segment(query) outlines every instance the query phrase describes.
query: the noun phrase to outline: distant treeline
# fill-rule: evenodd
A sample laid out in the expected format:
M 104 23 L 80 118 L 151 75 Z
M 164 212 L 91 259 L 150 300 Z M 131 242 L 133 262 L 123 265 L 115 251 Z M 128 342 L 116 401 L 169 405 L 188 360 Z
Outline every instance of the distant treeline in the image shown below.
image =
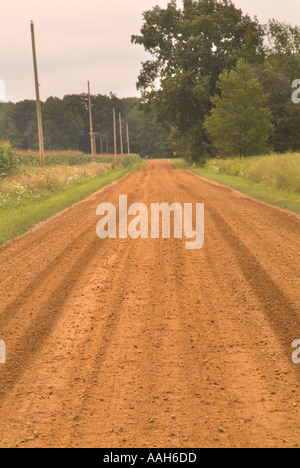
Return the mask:
M 94 132 L 99 133 L 96 137 L 96 149 L 98 154 L 114 153 L 113 112 L 113 108 L 116 108 L 117 128 L 117 138 L 118 154 L 120 150 L 120 138 L 119 113 L 122 117 L 123 139 L 124 153 L 127 153 L 127 145 L 126 124 L 129 124 L 130 146 L 130 152 L 145 157 L 169 157 L 171 153 L 166 134 L 160 125 L 153 122 L 153 111 L 146 113 L 140 109 L 140 102 L 138 98 L 129 98 L 119 99 L 113 93 L 109 96 L 105 95 L 92 96 L 92 107 Z M 88 94 L 67 95 L 62 99 L 55 97 L 48 98 L 42 105 L 44 137 L 46 150 L 78 150 L 89 154 L 91 150 L 88 104 Z M 38 133 L 35 101 L 25 100 L 17 103 L 0 103 L 0 140 L 9 140 L 13 147 L 23 149 L 38 149 Z

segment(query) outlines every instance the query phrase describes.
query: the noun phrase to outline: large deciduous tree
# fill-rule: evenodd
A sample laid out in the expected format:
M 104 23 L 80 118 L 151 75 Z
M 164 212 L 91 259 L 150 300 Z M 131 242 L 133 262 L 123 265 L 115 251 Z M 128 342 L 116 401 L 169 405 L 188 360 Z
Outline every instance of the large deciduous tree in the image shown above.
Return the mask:
M 272 122 L 274 125 L 274 132 L 271 138 L 271 144 L 276 152 L 295 151 L 300 150 L 300 106 L 293 103 L 291 99 L 291 86 L 293 81 L 300 78 L 300 27 L 294 26 L 274 20 L 270 20 L 266 27 L 266 36 L 267 42 L 266 59 L 263 65 L 259 65 L 255 67 L 255 72 L 263 86 L 264 90 L 269 96 L 268 103 L 272 116 Z
M 184 0 L 182 9 L 178 9 L 176 1 L 172 0 L 164 10 L 158 6 L 144 13 L 144 24 L 139 35 L 132 36 L 132 43 L 143 45 L 146 51 L 152 55 L 153 59 L 144 63 L 138 80 L 138 87 L 142 93 L 144 104 L 152 102 L 156 118 L 170 134 L 170 138 L 174 149 L 183 148 L 185 142 L 185 156 L 195 160 L 208 153 L 210 147 L 204 127 L 205 116 L 211 109 L 210 96 L 217 92 L 216 83 L 220 74 L 225 68 L 231 70 L 241 58 L 253 63 L 261 63 L 264 59 L 264 48 L 263 44 L 264 30 L 257 20 L 252 20 L 240 10 L 229 0 Z

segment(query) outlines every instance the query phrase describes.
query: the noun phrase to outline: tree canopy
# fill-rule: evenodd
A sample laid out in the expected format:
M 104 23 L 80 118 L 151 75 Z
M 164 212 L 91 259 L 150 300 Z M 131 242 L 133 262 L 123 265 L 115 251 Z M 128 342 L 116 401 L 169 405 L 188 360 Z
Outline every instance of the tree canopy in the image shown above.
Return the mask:
M 250 65 L 240 59 L 235 69 L 230 72 L 225 70 L 220 76 L 217 86 L 221 92 L 221 96 L 215 95 L 211 100 L 214 106 L 212 110 L 211 115 L 207 117 L 204 125 L 208 132 L 213 137 L 215 145 L 221 154 L 225 155 L 238 156 L 260 155 L 268 151 L 268 141 L 274 127 L 270 124 L 271 115 L 270 111 L 266 106 L 269 96 L 263 93 L 263 88 L 256 76 Z
M 119 99 L 114 94 L 92 96 L 94 131 L 102 135 L 103 152 L 113 152 L 113 127 L 112 110 L 116 108 L 116 114 L 122 113 L 124 144 L 126 140 L 126 123 L 130 126 L 131 152 L 154 157 L 170 157 L 170 148 L 179 155 L 194 161 L 223 153 L 212 128 L 212 123 L 224 103 L 226 79 L 232 80 L 241 74 L 237 69 L 238 64 L 243 63 L 251 77 L 250 86 L 256 83 L 256 106 L 269 121 L 268 127 L 273 126 L 273 133 L 267 131 L 268 139 L 260 148 L 269 147 L 279 152 L 300 150 L 300 106 L 292 102 L 292 82 L 300 78 L 300 28 L 272 19 L 266 24 L 260 24 L 257 18 L 252 18 L 237 8 L 231 0 L 183 0 L 183 6 L 179 9 L 176 0 L 171 0 L 165 9 L 157 6 L 143 13 L 143 24 L 139 35 L 132 35 L 132 43 L 143 46 L 150 55 L 150 59 L 143 63 L 137 83 L 142 98 Z M 46 149 L 75 149 L 90 153 L 88 98 L 86 94 L 66 96 L 62 99 L 51 97 L 42 103 L 45 143 Z M 0 103 L 0 139 L 9 139 L 15 147 L 38 149 L 38 138 L 35 101 L 23 101 L 18 103 Z M 242 113 L 239 99 L 233 93 L 230 97 L 232 107 L 225 117 L 233 132 L 240 140 L 251 139 L 251 132 L 255 134 L 255 114 L 258 123 L 260 115 L 245 99 L 241 99 L 248 111 L 247 136 L 239 133 L 241 122 L 236 116 Z M 250 145 L 245 154 L 258 151 Z M 98 135 L 96 152 L 100 152 L 100 139 Z M 236 89 L 242 92 L 241 81 Z M 250 82 L 245 78 L 244 83 Z M 232 121 L 228 122 L 229 115 Z
M 216 149 L 209 138 L 204 124 L 206 117 L 211 113 L 213 103 L 211 97 L 221 92 L 217 85 L 220 76 L 225 70 L 229 72 L 235 68 L 239 60 L 243 60 L 257 70 L 257 79 L 263 78 L 259 70 L 272 70 L 290 79 L 295 70 L 295 65 L 299 66 L 299 56 L 300 38 L 299 29 L 273 20 L 266 25 L 260 24 L 257 18 L 252 19 L 235 6 L 231 0 L 183 0 L 183 7 L 178 9 L 176 0 L 171 0 L 165 8 L 156 7 L 143 13 L 144 22 L 139 35 L 132 35 L 132 43 L 142 45 L 153 58 L 143 63 L 136 87 L 141 91 L 143 104 L 153 106 L 155 119 L 161 124 L 168 134 L 172 148 L 187 158 L 194 160 L 216 154 Z M 280 125 L 279 117 L 271 115 L 272 123 Z M 279 150 L 279 140 L 273 138 L 274 149 Z M 285 111 L 281 107 L 283 117 L 289 103 L 285 102 Z M 296 112 L 293 108 L 292 114 Z

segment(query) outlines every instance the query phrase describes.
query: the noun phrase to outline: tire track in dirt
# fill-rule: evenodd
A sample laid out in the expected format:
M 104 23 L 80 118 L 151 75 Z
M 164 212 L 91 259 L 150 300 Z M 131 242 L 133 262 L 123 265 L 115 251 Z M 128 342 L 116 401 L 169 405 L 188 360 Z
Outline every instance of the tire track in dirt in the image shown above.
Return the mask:
M 2 446 L 43 447 L 242 447 L 299 446 L 299 368 L 291 363 L 290 337 L 299 330 L 299 295 L 295 292 L 298 282 L 293 253 L 299 251 L 299 217 L 246 200 L 232 191 L 204 181 L 186 172 L 173 170 L 166 161 L 154 161 L 141 171 L 110 187 L 0 250 L 0 261 L 5 258 L 5 266 L 0 267 L 0 281 L 7 285 L 6 273 L 19 282 L 12 287 L 9 299 L 5 287 L 0 314 L 1 338 L 7 340 L 10 363 L 0 367 L 1 390 L 0 405 Z M 120 194 L 129 194 L 128 203 L 181 202 L 205 202 L 205 245 L 200 251 L 185 251 L 184 240 L 145 239 L 101 240 L 96 238 L 96 205 L 107 200 L 116 205 Z M 61 232 L 55 240 L 55 250 L 51 250 L 52 237 L 46 233 Z M 256 243 L 255 232 L 260 226 L 265 230 L 266 238 L 260 235 Z M 41 257 L 37 256 L 39 237 L 41 241 Z M 291 272 L 286 282 L 281 271 Z M 279 259 L 285 270 L 275 267 Z M 25 274 L 30 264 L 30 278 Z M 284 245 L 277 243 L 280 235 Z
M 40 272 L 37 279 L 29 284 L 0 314 L 0 330 L 4 335 L 11 320 L 18 318 L 18 312 L 24 314 L 27 303 L 31 301 L 28 306 L 32 309 L 32 300 L 34 296 L 41 287 L 45 288 L 37 297 L 38 303 L 42 302 L 42 307 L 37 306 L 31 319 L 28 327 L 22 335 L 18 337 L 16 345 L 9 341 L 7 361 L 3 374 L 3 379 L 7 384 L 0 392 L 0 398 L 5 398 L 22 374 L 30 362 L 43 345 L 55 325 L 61 310 L 65 302 L 74 289 L 79 278 L 83 275 L 89 264 L 105 246 L 105 241 L 100 242 L 95 233 L 95 218 L 87 228 L 68 245 L 60 253 L 45 269 Z M 44 301 L 46 287 L 45 282 L 50 279 L 55 290 L 50 292 L 50 296 Z M 78 245 L 87 245 L 81 253 L 79 258 L 74 262 L 74 258 L 78 257 Z M 14 363 L 10 364 L 10 355 L 14 355 Z M 55 271 L 58 280 L 51 278 Z M 113 200 L 116 204 L 118 197 L 118 193 Z
M 235 439 L 234 433 L 240 432 L 239 446 L 250 446 L 255 439 L 258 447 L 261 440 L 257 440 L 251 424 L 248 424 L 253 416 L 253 406 L 259 406 L 256 402 L 251 405 L 245 405 L 245 402 L 238 399 L 241 394 L 241 387 L 236 392 L 232 392 L 231 380 L 234 376 L 231 371 L 230 376 L 230 380 L 226 382 L 227 389 L 220 384 L 215 382 L 216 376 L 210 371 L 206 377 L 209 382 L 209 385 L 216 389 L 214 400 L 211 393 L 207 394 L 207 389 L 203 389 L 199 388 L 199 383 L 203 377 L 203 371 L 201 377 L 195 378 L 194 394 L 190 390 L 186 396 L 187 391 L 191 386 L 191 382 L 194 376 L 198 374 L 202 366 L 197 356 L 202 356 L 204 353 L 203 349 L 216 348 L 215 342 L 222 341 L 222 330 L 217 334 L 218 338 L 216 340 L 216 324 L 214 320 L 210 320 L 213 335 L 211 334 L 205 341 L 205 345 L 197 349 L 194 359 L 190 359 L 191 352 L 190 348 L 197 348 L 193 345 L 189 347 L 189 340 L 182 340 L 184 351 L 180 351 L 190 357 L 185 360 L 180 355 L 178 348 L 178 343 L 175 344 L 177 352 L 172 356 L 170 353 L 170 344 L 166 346 L 165 341 L 170 342 L 170 331 L 161 325 L 166 321 L 172 319 L 177 322 L 179 317 L 170 311 L 170 316 L 167 312 L 163 315 L 153 316 L 151 320 L 152 330 L 158 328 L 155 333 L 152 332 L 145 351 L 144 355 L 151 355 L 152 359 L 147 361 L 149 366 L 143 368 L 143 374 L 147 375 L 149 381 L 147 394 L 152 396 L 157 403 L 162 394 L 163 382 L 163 377 L 159 381 L 159 390 L 154 383 L 158 380 L 158 373 L 164 372 L 167 377 L 170 375 L 170 370 L 175 366 L 176 375 L 180 369 L 181 375 L 177 375 L 177 384 L 183 380 L 183 374 L 186 374 L 186 385 L 185 389 L 180 389 L 183 394 L 172 396 L 173 391 L 168 388 L 165 392 L 163 400 L 166 401 L 173 406 L 173 410 L 177 415 L 183 412 L 176 402 L 176 397 L 181 404 L 184 401 L 192 401 L 196 398 L 198 399 L 202 397 L 202 401 L 206 406 L 215 404 L 218 409 L 208 411 L 210 418 L 202 412 L 198 412 L 196 421 L 194 413 L 189 415 L 190 429 L 194 426 L 197 427 L 197 436 L 189 432 L 182 434 L 184 431 L 182 426 L 173 421 L 173 433 L 166 435 L 164 426 L 153 429 L 157 423 L 163 419 L 166 427 L 168 426 L 166 417 L 164 417 L 165 412 L 170 418 L 170 409 L 167 405 L 162 411 L 162 403 L 154 412 L 147 404 L 145 399 L 143 400 L 136 395 L 131 396 L 132 405 L 124 404 L 122 400 L 126 402 L 130 399 L 124 389 L 128 387 L 123 380 L 121 385 L 115 382 L 116 376 L 112 374 L 113 381 L 112 385 L 115 405 L 110 405 L 104 417 L 98 417 L 101 421 L 101 432 L 103 441 L 103 434 L 108 433 L 106 440 L 109 446 L 130 446 L 135 447 L 134 442 L 135 438 L 144 439 L 144 446 L 159 446 L 159 445 L 176 447 L 181 446 L 192 446 L 199 444 L 199 438 L 204 445 L 210 446 L 214 440 L 215 444 L 222 446 L 232 444 Z M 169 291 L 173 282 L 174 284 L 176 301 L 173 296 L 172 304 L 178 306 L 178 311 L 184 310 L 184 305 L 180 303 L 180 297 L 177 292 L 182 290 L 182 271 L 191 271 L 191 268 L 184 268 L 185 264 L 183 260 L 187 257 L 182 245 L 178 249 L 178 243 L 172 243 L 167 256 L 164 250 L 158 253 L 156 260 L 157 265 L 164 270 L 167 265 L 161 266 L 162 259 L 167 258 L 169 262 L 172 255 L 174 255 L 174 262 L 170 263 L 177 266 L 173 277 L 177 280 L 172 282 L 172 275 L 164 280 L 168 286 Z M 240 362 L 241 366 L 246 373 L 246 368 L 250 376 L 255 374 L 256 365 L 261 363 L 261 356 L 259 355 L 250 366 L 247 354 L 247 349 L 243 343 L 238 351 L 242 356 Z M 269 412 L 270 414 L 275 411 L 272 403 L 263 403 L 263 400 L 260 404 L 259 412 L 256 407 L 256 417 L 261 425 Z M 274 383 L 272 378 L 270 378 L 269 392 L 264 390 L 266 377 L 258 376 L 254 379 L 252 376 L 253 385 L 260 387 L 262 393 L 266 398 L 271 394 L 274 389 Z M 135 419 L 134 430 L 129 430 L 126 423 L 120 415 L 125 414 L 129 420 L 132 410 L 146 416 L 138 425 L 139 418 Z M 78 435 L 76 440 L 80 439 L 84 445 L 89 445 L 92 436 L 89 432 L 89 429 L 84 426 Z M 112 369 L 116 370 L 118 366 L 119 354 L 113 360 L 109 359 L 109 363 L 103 363 L 104 369 Z M 225 401 L 223 411 L 224 416 L 221 419 L 219 415 L 221 405 L 220 402 L 220 387 L 223 394 L 227 395 Z M 170 179 L 168 182 L 168 188 L 164 193 L 170 203 L 175 201 L 174 196 L 170 200 Z M 247 384 L 250 378 L 245 374 L 244 383 L 244 400 L 247 400 Z M 127 378 L 132 383 L 142 372 L 131 373 Z M 211 303 L 212 312 L 214 303 L 210 298 L 206 293 L 205 298 L 202 302 L 207 304 Z M 143 321 L 140 326 L 140 335 L 144 337 L 143 341 L 147 340 L 147 334 L 142 328 Z M 220 436 L 219 430 L 223 425 L 225 419 L 226 435 Z M 281 425 L 281 419 L 274 415 L 272 417 L 273 424 L 277 420 L 277 426 Z M 234 404 L 230 402 L 230 414 L 228 414 L 227 401 L 236 402 L 237 409 L 233 408 Z M 114 341 L 119 344 L 122 339 L 117 333 Z M 164 307 L 164 296 L 159 296 L 161 307 Z M 205 431 L 200 431 L 199 425 L 199 421 L 203 422 Z M 230 333 L 234 344 L 234 331 L 231 326 Z M 97 425 L 97 421 L 90 426 L 96 432 Z M 237 420 L 233 431 L 232 429 L 232 419 Z M 156 183 L 152 180 L 152 187 L 156 192 Z M 270 424 L 270 420 L 263 423 L 267 428 Z M 203 291 L 212 289 L 207 284 Z M 99 396 L 108 394 L 102 391 L 99 392 Z M 272 436 L 276 440 L 276 431 L 273 431 Z M 183 289 L 188 291 L 188 281 Z M 192 324 L 191 317 L 185 317 L 184 324 L 189 318 Z M 136 367 L 136 359 L 129 359 L 129 356 L 127 360 L 134 361 Z M 238 365 L 236 365 L 233 370 L 237 373 Z M 122 326 L 122 335 L 124 332 L 125 323 Z M 147 425 L 149 426 L 146 437 L 145 432 Z M 184 195 L 180 193 L 180 199 L 183 200 Z M 149 257 L 154 257 L 154 252 L 152 251 Z M 136 345 L 136 349 L 140 349 L 141 344 Z M 239 343 L 239 335 L 237 335 L 236 342 Z M 177 324 L 178 332 L 182 327 Z M 247 335 L 244 339 L 246 343 L 249 336 Z M 222 380 L 222 374 L 219 373 L 218 377 Z M 194 339 L 190 341 L 194 343 L 198 340 Z M 193 413 L 195 412 L 197 408 L 193 407 Z M 103 421 L 108 421 L 108 427 Z M 150 298 L 148 309 L 152 301 Z M 85 406 L 89 402 L 85 399 Z M 230 427 L 228 427 L 228 419 L 230 422 Z M 126 314 L 125 310 L 121 317 Z M 245 426 L 241 429 L 240 424 Z M 207 267 L 211 266 L 209 261 Z M 136 336 L 136 342 L 138 342 L 138 337 Z M 204 293 L 200 288 L 200 293 Z M 203 340 L 203 335 L 199 335 Z M 233 349 L 233 344 L 229 346 Z M 246 423 L 249 427 L 247 431 Z M 243 409 L 238 408 L 242 405 Z M 224 322 L 224 316 L 221 321 Z M 217 363 L 214 366 L 219 367 Z M 117 426 L 118 422 L 121 427 Z M 144 284 L 148 284 L 146 280 Z M 185 412 L 182 416 L 186 416 Z M 234 419 L 233 414 L 236 415 Z M 190 365 L 191 362 L 194 366 Z
M 8 361 L 3 372 L 2 377 L 6 384 L 1 390 L 0 398 L 4 398 L 9 393 L 26 368 L 41 348 L 55 326 L 62 307 L 75 286 L 80 276 L 83 275 L 88 265 L 98 253 L 96 247 L 98 243 L 95 241 L 93 245 L 89 245 L 85 250 L 81 256 L 72 267 L 69 273 L 63 278 L 42 308 L 38 311 L 37 316 L 30 324 L 30 326 L 19 340 L 14 349 L 10 351 L 8 355 Z M 14 355 L 14 360 L 18 363 L 17 367 L 10 361 L 10 352 Z
M 26 287 L 23 291 L 18 292 L 16 299 L 10 302 L 7 307 L 3 308 L 0 315 L 0 329 L 3 329 L 19 308 L 23 307 L 27 300 L 31 300 L 35 292 L 42 286 L 44 282 L 48 280 L 55 271 L 64 266 L 67 258 L 73 259 L 75 253 L 78 252 L 78 247 L 88 243 L 91 236 L 94 238 L 95 224 L 95 216 L 96 204 L 93 200 L 94 210 L 91 205 L 94 196 L 87 202 L 85 201 L 78 204 L 76 207 L 66 211 L 62 216 L 67 218 L 66 222 L 72 221 L 72 228 L 71 233 L 78 232 L 78 219 L 85 218 L 87 208 L 90 213 L 87 229 L 84 224 L 79 223 L 79 227 L 82 231 L 78 236 L 74 236 L 65 235 L 63 240 L 67 242 L 63 243 L 64 248 L 58 252 L 53 247 L 53 260 L 47 264 L 46 268 L 38 271 L 38 273 L 30 283 Z M 20 243 L 26 243 L 23 249 L 29 256 L 36 254 L 35 250 L 31 254 L 29 235 L 19 238 Z M 1 261 L 1 282 L 3 288 L 7 274 L 5 266 Z M 61 223 L 65 222 L 63 218 L 55 217 L 52 221 L 59 225 L 54 229 L 61 229 Z M 6 257 L 6 259 L 13 257 L 14 266 L 18 264 L 18 258 L 15 258 L 15 252 L 13 251 L 10 257 Z M 50 236 L 43 234 L 41 239 L 48 241 Z M 73 214 L 74 209 L 79 210 L 75 218 Z M 41 229 L 46 229 L 45 223 L 41 223 Z M 118 198 L 117 194 L 112 201 L 116 203 Z M 13 243 L 9 242 L 8 247 L 9 249 Z M 43 267 L 43 261 L 38 264 Z M 35 235 L 38 235 L 37 231 L 33 231 Z M 4 296 L 2 304 L 5 302 Z M 62 241 L 58 237 L 58 241 Z M 8 289 L 11 293 L 11 288 Z
M 230 226 L 218 212 L 209 207 L 216 221 L 216 224 L 221 231 L 224 239 L 235 252 L 240 267 L 251 288 L 265 309 L 266 315 L 270 318 L 270 322 L 277 333 L 280 339 L 284 333 L 284 345 L 287 337 L 290 343 L 294 340 L 295 329 L 300 329 L 299 314 L 289 300 L 272 279 L 261 265 L 258 259 L 234 233 Z
M 227 243 L 229 248 L 234 252 L 236 260 L 251 288 L 264 308 L 267 317 L 271 325 L 277 333 L 279 339 L 281 339 L 283 347 L 286 349 L 287 343 L 291 343 L 295 338 L 295 330 L 300 330 L 300 317 L 299 310 L 296 310 L 290 300 L 281 290 L 277 283 L 271 277 L 262 265 L 260 260 L 242 240 L 231 226 L 214 206 L 213 207 L 210 202 L 206 204 L 206 213 L 210 215 L 215 225 L 215 227 L 220 233 L 223 240 Z M 181 187 L 186 194 L 190 193 L 191 189 L 181 183 Z M 300 266 L 298 260 L 298 268 Z
M 213 220 L 216 228 L 221 234 L 223 239 L 228 245 L 231 250 L 235 253 L 235 257 L 245 277 L 261 303 L 264 307 L 266 312 L 275 328 L 279 330 L 279 336 L 282 336 L 282 331 L 287 336 L 290 342 L 295 332 L 295 328 L 299 328 L 300 324 L 299 319 L 299 313 L 293 306 L 291 302 L 285 295 L 263 267 L 259 260 L 236 234 L 232 228 L 219 212 L 210 205 L 207 205 L 207 209 Z M 285 315 L 282 314 L 283 311 L 287 311 Z M 275 311 L 276 315 L 273 315 Z

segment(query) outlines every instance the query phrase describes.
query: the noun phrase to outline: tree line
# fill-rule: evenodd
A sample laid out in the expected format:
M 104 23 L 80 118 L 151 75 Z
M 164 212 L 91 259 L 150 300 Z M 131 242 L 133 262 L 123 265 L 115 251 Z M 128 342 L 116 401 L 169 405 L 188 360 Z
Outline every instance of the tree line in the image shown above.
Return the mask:
M 183 0 L 183 7 L 178 9 L 176 0 L 171 0 L 165 9 L 157 6 L 143 14 L 144 22 L 139 35 L 132 35 L 132 43 L 143 46 L 152 58 L 143 64 L 137 84 L 142 97 L 119 99 L 113 94 L 92 96 L 94 131 L 100 134 L 96 139 L 98 153 L 114 153 L 113 122 L 113 108 L 122 115 L 124 144 L 126 140 L 126 124 L 129 123 L 131 152 L 150 157 L 168 157 L 174 153 L 192 161 L 201 161 L 208 157 L 235 155 L 245 156 L 275 152 L 300 151 L 300 106 L 292 102 L 292 83 L 300 77 L 300 28 L 273 20 L 261 25 L 257 18 L 252 19 L 235 6 L 231 0 Z M 45 144 L 46 149 L 52 150 L 67 149 L 90 153 L 88 94 L 66 95 L 63 99 L 51 97 L 42 104 Z M 14 147 L 28 149 L 38 149 L 38 137 L 35 102 L 27 100 L 22 102 L 0 104 L 0 139 L 9 139 Z M 120 151 L 120 139 L 118 134 L 118 151 Z
M 261 25 L 257 18 L 252 19 L 235 6 L 231 0 L 183 0 L 183 7 L 178 9 L 176 0 L 172 0 L 164 10 L 158 6 L 143 13 L 144 22 L 139 35 L 132 35 L 132 42 L 142 46 L 153 57 L 142 65 L 137 85 L 142 94 L 143 107 L 153 109 L 155 121 L 161 124 L 167 134 L 172 149 L 180 155 L 195 161 L 213 156 L 240 155 L 244 156 L 266 153 L 270 151 L 282 152 L 300 150 L 300 106 L 295 105 L 291 100 L 293 80 L 300 79 L 300 28 L 273 20 Z
M 115 107 L 117 119 L 121 112 L 122 118 L 122 133 L 124 152 L 127 152 L 127 140 L 126 126 L 128 122 L 130 139 L 130 152 L 150 157 L 170 157 L 171 153 L 166 134 L 161 125 L 153 121 L 153 109 L 145 113 L 140 107 L 140 100 L 136 98 L 128 98 L 120 99 L 112 93 L 108 96 L 100 94 L 92 97 L 92 108 L 94 132 L 99 133 L 96 137 L 96 149 L 98 154 L 114 153 L 113 111 Z M 84 153 L 91 153 L 88 102 L 88 94 L 79 95 L 67 95 L 62 98 L 50 97 L 42 104 L 43 126 L 46 150 L 78 150 Z M 39 149 L 38 132 L 35 101 L 25 100 L 15 103 L 9 102 L 0 104 L 0 140 L 10 140 L 12 147 L 24 149 Z M 120 153 L 120 128 L 117 120 L 117 148 Z

